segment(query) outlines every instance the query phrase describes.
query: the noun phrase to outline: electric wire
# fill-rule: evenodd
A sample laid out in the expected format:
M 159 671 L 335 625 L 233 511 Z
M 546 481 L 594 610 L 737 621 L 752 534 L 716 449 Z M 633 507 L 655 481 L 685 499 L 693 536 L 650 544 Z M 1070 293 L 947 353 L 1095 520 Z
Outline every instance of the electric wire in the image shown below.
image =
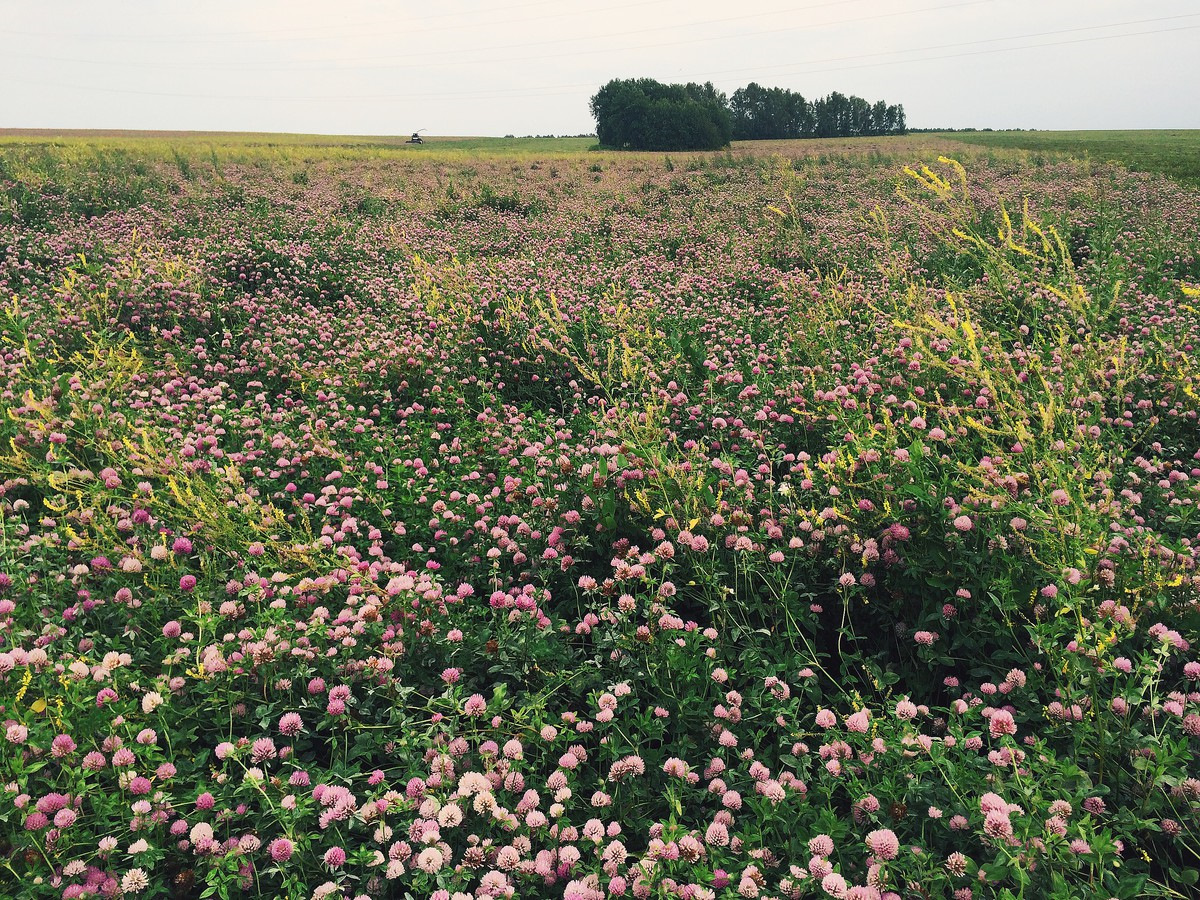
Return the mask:
M 580 88 L 595 88 L 594 82 L 581 82 L 540 87 L 498 88 L 485 91 L 413 92 L 344 95 L 262 96 L 239 94 L 202 94 L 123 89 L 50 82 L 6 75 L 10 81 L 64 88 L 70 90 L 160 97 L 178 99 L 223 100 L 255 100 L 267 102 L 311 102 L 334 101 L 463 98 L 471 99 L 534 98 L 574 94 Z M 851 66 L 839 66 L 821 69 L 808 69 L 784 74 L 813 74 L 846 71 L 863 68 L 899 65 L 1037 49 L 1196 30 L 1200 25 L 1188 25 L 1171 28 L 1156 29 L 999 48 L 980 49 L 962 53 L 875 62 Z M 689 78 L 705 77 L 706 73 L 693 73 Z M 827 60 L 815 60 L 810 64 L 819 64 Z M 974 42 L 963 42 L 952 46 L 967 45 Z M 1017 38 L 1003 38 L 994 40 L 1012 40 Z M 830 58 L 834 61 L 847 58 Z

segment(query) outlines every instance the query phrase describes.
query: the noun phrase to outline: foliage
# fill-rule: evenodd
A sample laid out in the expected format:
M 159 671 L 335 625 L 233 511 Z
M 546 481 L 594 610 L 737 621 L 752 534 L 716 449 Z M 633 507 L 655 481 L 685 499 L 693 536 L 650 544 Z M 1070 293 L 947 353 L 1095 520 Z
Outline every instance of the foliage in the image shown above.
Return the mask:
M 734 138 L 739 140 L 892 135 L 906 133 L 905 115 L 902 105 L 889 105 L 881 100 L 873 103 L 856 96 L 847 97 L 837 92 L 809 103 L 800 94 L 779 88 L 764 88 L 753 82 L 734 92 L 730 99 Z
M 615 79 L 604 85 L 590 101 L 601 147 L 616 149 L 665 151 L 722 149 L 731 139 L 744 140 L 847 137 L 904 134 L 906 130 L 904 107 L 833 92 L 810 103 L 799 94 L 780 88 L 763 88 L 754 82 L 738 90 L 728 99 L 709 84 L 666 85 L 647 78 L 623 80 Z
M 723 154 L 671 160 L 626 154 L 492 155 L 345 147 L 122 143 L 123 155 L 64 146 L 0 149 L 5 193 L 20 211 L 0 227 L 0 564 L 0 893 L 19 897 L 386 897 L 957 898 L 1191 896 L 1200 870 L 1199 445 L 1200 214 L 1195 191 L 1162 179 L 994 152 L 940 161 L 928 142 L 897 142 L 889 159 L 826 141 L 781 155 Z M 92 194 L 88 178 L 105 165 L 107 189 Z
M 617 149 L 663 151 L 720 149 L 728 144 L 733 135 L 725 97 L 710 84 L 663 84 L 652 79 L 623 79 L 614 79 L 599 89 L 590 102 L 591 111 L 597 123 L 597 136 L 602 147 Z

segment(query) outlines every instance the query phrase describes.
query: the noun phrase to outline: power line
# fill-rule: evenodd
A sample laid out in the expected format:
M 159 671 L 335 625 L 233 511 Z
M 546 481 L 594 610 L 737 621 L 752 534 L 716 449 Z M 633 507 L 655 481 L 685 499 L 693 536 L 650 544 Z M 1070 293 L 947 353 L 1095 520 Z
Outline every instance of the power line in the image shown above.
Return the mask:
M 374 56 L 326 57 L 315 58 L 316 62 L 351 62 L 358 63 L 375 60 L 389 60 L 476 53 L 572 43 L 587 40 L 591 41 L 716 24 L 726 24 L 730 22 L 776 15 L 782 12 L 801 12 L 830 7 L 846 6 L 863 2 L 863 0 L 823 0 L 825 1 L 782 11 L 778 10 L 687 22 L 673 22 L 669 24 L 622 31 L 562 38 L 539 41 L 433 51 L 421 51 Z M 62 62 L 76 62 L 103 65 L 122 65 L 120 61 L 37 56 L 20 52 L 22 56 Z M 598 50 L 579 50 L 560 55 L 574 55 L 591 52 L 617 52 L 621 49 L 638 49 L 633 47 Z M 842 24 L 876 17 L 870 16 L 846 19 L 831 23 L 817 23 L 818 27 L 825 24 Z M 968 0 L 968 2 L 951 4 L 950 6 L 980 5 L 990 0 Z M 644 4 L 626 4 L 621 6 L 607 7 L 588 11 L 597 12 Z M 906 15 L 927 10 L 919 9 L 910 11 L 887 13 L 882 16 Z M 688 43 L 694 40 L 718 40 L 724 37 L 708 37 L 677 42 Z M 772 29 L 751 34 L 773 33 L 780 29 Z M 307 70 L 317 70 L 321 67 L 303 66 Z M 186 66 L 166 66 L 166 68 L 194 68 Z M 938 10 L 949 7 L 932 7 Z M 528 57 L 534 59 L 553 57 Z M 557 17 L 570 13 L 559 13 Z M 421 32 L 405 32 L 411 34 Z
M 1200 24 L 1163 29 L 1142 31 L 1042 43 L 1014 47 L 986 49 L 938 56 L 886 61 L 820 69 L 797 70 L 780 74 L 789 75 L 801 75 L 820 74 L 899 64 L 937 61 L 949 59 L 997 54 L 1012 51 L 1079 44 L 1107 40 L 1188 31 L 1200 28 Z
M 90 41 L 101 40 L 133 41 L 144 42 L 148 36 L 125 33 L 98 33 L 94 32 L 67 34 L 57 31 L 52 32 L 19 30 L 5 30 L 10 34 L 34 37 L 71 38 L 83 38 Z M 308 39 L 279 37 L 279 32 L 314 31 L 328 32 L 330 27 L 343 28 L 373 28 L 383 23 L 378 21 L 373 22 L 345 23 L 337 26 L 315 25 L 271 29 L 272 38 L 250 38 L 236 43 L 272 43 Z M 223 32 L 208 32 L 206 36 L 197 38 L 158 36 L 160 41 L 175 43 L 227 43 L 221 38 L 245 36 L 244 30 Z M 535 0 L 531 2 L 491 8 L 487 12 L 492 13 L 549 5 L 561 5 L 561 0 Z M 412 17 L 408 21 L 419 21 L 458 17 L 469 14 L 462 12 L 445 12 Z M 629 6 L 654 5 L 671 0 L 647 0 L 643 3 L 625 4 Z
M 820 2 L 784 10 L 774 10 L 686 22 L 677 22 L 622 31 L 520 43 L 368 57 L 324 58 L 322 62 L 357 62 L 361 60 L 388 60 L 482 52 L 544 46 L 553 46 L 582 41 L 593 41 L 711 25 L 723 25 L 733 22 L 778 15 L 782 12 L 795 13 L 830 7 L 853 5 L 864 0 L 825 0 Z M 767 34 L 807 27 L 820 27 L 825 24 L 841 24 L 963 6 L 981 5 L 992 0 L 967 0 L 942 6 L 849 18 L 833 23 L 818 23 L 814 26 L 796 26 L 752 32 L 745 36 Z M 600 53 L 619 52 L 624 49 L 642 49 L 643 47 L 627 48 L 599 48 L 591 50 L 576 50 L 552 56 L 530 57 L 526 59 L 540 59 L 577 55 L 581 53 Z M 655 47 L 726 39 L 725 34 L 645 45 Z
M 461 97 L 494 99 L 494 95 L 540 96 L 567 93 L 563 88 L 589 87 L 590 83 L 548 86 L 544 88 L 519 88 L 427 93 L 412 92 L 379 94 L 355 94 L 349 98 L 345 94 L 317 96 L 313 95 L 299 95 L 293 96 L 271 95 L 187 93 L 88 86 L 10 76 L 6 76 L 6 80 L 42 86 L 56 87 L 74 91 L 87 91 L 116 94 L 181 99 L 214 100 L 245 100 L 271 102 L 297 102 L 363 100 L 431 99 Z
M 365 60 L 388 60 L 436 57 L 550 45 L 640 34 L 682 27 L 676 24 L 599 35 L 517 44 L 496 45 L 485 47 L 419 52 L 388 56 L 325 58 L 321 62 L 361 62 Z M 739 37 L 752 37 L 878 20 L 980 5 L 992 0 L 965 0 L 965 1 L 869 15 L 742 33 Z M 487 64 L 545 60 L 599 53 L 606 54 L 728 40 L 726 34 L 699 37 L 614 48 L 577 49 L 560 53 L 483 60 L 471 59 L 468 64 Z M 763 17 L 775 13 L 757 13 L 688 23 L 687 27 L 712 24 L 724 24 L 732 21 Z M 18 54 L 29 58 L 103 65 L 123 65 L 119 61 L 103 60 L 84 60 L 61 57 L 43 57 L 30 54 Z M 413 63 L 408 65 L 337 67 L 333 71 L 351 71 L 370 68 L 423 68 L 429 64 Z M 795 12 L 859 2 L 861 0 L 837 0 L 791 9 Z M 270 71 L 321 71 L 323 67 L 303 65 L 298 67 L 278 65 L 263 69 Z M 192 68 L 208 70 L 212 66 L 179 67 L 172 68 Z
M 910 48 L 813 60 L 813 64 L 871 58 L 881 56 L 920 52 L 1006 41 L 1025 40 L 1033 38 L 1127 26 L 1200 17 L 1200 13 L 1193 13 L 1102 24 L 1000 37 Z M 748 71 L 776 70 L 794 68 L 794 62 L 776 65 L 718 70 L 711 70 L 692 77 L 704 77 Z M 1040 44 L 1035 46 L 1052 46 L 1049 44 Z M 906 60 L 897 60 L 893 62 L 903 62 Z
M 238 41 L 211 39 L 214 33 L 201 37 L 176 37 L 168 35 L 90 34 L 63 35 L 55 32 L 34 32 L 3 29 L 5 33 L 13 35 L 61 38 L 65 36 L 84 38 L 90 41 L 102 40 L 135 41 L 141 43 L 153 42 L 177 44 L 201 44 L 284 43 L 312 38 L 257 38 Z M 548 44 L 642 33 L 710 24 L 721 24 L 742 19 L 757 18 L 832 6 L 842 6 L 864 2 L 864 0 L 827 0 L 804 7 L 792 7 L 693 22 L 675 22 L 665 25 L 599 35 L 588 35 L 578 38 L 564 38 L 542 42 Z M 423 29 L 406 28 L 391 34 L 374 29 L 356 34 L 333 35 L 337 38 L 406 36 L 434 31 L 461 29 L 461 25 L 455 24 Z M 672 0 L 641 0 L 637 2 L 590 8 L 583 11 L 590 14 L 615 10 L 656 5 Z M 579 10 L 568 10 L 537 17 L 537 21 L 579 14 Z M 532 20 L 519 20 L 515 22 L 482 22 L 484 28 L 499 25 L 519 25 Z M 490 9 L 488 14 L 504 9 L 516 9 L 544 4 L 542 2 Z M 463 13 L 446 13 L 416 19 L 466 15 Z M 482 49 L 505 49 L 501 48 L 468 48 L 468 53 Z M 225 34 L 237 36 L 240 32 L 229 32 Z M 358 27 L 354 26 L 330 26 L 335 27 Z
M 493 99 L 529 97 L 533 98 L 573 94 L 576 89 L 595 87 L 592 82 L 547 86 L 543 88 L 517 88 L 480 91 L 368 94 L 312 96 L 274 96 L 195 94 L 109 88 L 50 82 L 9 76 L 10 81 L 57 87 L 71 90 L 183 99 L 224 100 L 251 100 L 277 102 L 296 102 L 364 100 L 429 99 L 451 98 Z M 937 56 L 883 61 L 859 65 L 790 72 L 785 74 L 815 74 L 894 65 L 907 64 L 1078 44 L 1196 30 L 1200 25 L 1187 25 L 1173 28 L 1157 29 L 1000 48 L 985 49 Z M 854 57 L 844 57 L 825 60 L 813 60 L 814 64 Z M 963 42 L 946 46 L 965 46 L 976 42 Z M 706 73 L 695 73 L 688 77 L 705 77 Z M 1019 38 L 1001 38 L 996 40 L 1014 40 Z

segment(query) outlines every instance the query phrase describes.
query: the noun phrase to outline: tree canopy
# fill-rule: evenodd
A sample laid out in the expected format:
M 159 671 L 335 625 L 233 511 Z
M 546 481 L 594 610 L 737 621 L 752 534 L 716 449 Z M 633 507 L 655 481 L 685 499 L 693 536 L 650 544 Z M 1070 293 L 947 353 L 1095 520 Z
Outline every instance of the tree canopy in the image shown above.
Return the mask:
M 907 130 L 903 105 L 890 105 L 881 99 L 873 103 L 855 95 L 848 96 L 835 92 L 810 102 L 798 93 L 779 88 L 768 88 L 752 83 L 735 91 L 730 100 L 734 137 L 739 140 L 857 136 L 901 134 Z
M 591 99 L 591 111 L 596 120 L 599 143 L 607 148 L 658 151 L 719 149 L 734 139 L 742 140 L 903 134 L 906 130 L 904 107 L 835 92 L 811 102 L 798 93 L 782 88 L 766 88 L 752 82 L 728 98 L 710 83 L 664 84 L 651 78 L 610 80 Z
M 663 151 L 718 149 L 728 144 L 733 136 L 731 119 L 725 95 L 715 89 L 711 83 L 665 84 L 647 78 L 622 80 L 614 79 L 602 87 L 591 99 L 591 111 L 597 122 L 597 135 L 601 145 L 616 149 Z

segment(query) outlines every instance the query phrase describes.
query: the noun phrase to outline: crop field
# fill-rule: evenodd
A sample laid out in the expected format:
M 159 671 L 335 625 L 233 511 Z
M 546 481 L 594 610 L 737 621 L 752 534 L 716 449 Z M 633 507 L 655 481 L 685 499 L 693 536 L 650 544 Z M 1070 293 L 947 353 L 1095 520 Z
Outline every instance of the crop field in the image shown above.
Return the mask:
M 935 137 L 764 143 L 699 155 L 584 152 L 588 139 L 404 144 L 373 139 L 5 134 L 0 150 L 0 895 L 27 898 L 685 899 L 1195 897 L 1200 858 L 1200 190 L 1158 174 Z
M 1117 162 L 1135 171 L 1162 173 L 1200 187 L 1200 130 L 1148 130 L 1144 131 L 1045 131 L 956 133 L 952 137 L 963 142 L 1001 148 L 1018 148 L 1059 157 L 1083 155 L 1096 162 Z

